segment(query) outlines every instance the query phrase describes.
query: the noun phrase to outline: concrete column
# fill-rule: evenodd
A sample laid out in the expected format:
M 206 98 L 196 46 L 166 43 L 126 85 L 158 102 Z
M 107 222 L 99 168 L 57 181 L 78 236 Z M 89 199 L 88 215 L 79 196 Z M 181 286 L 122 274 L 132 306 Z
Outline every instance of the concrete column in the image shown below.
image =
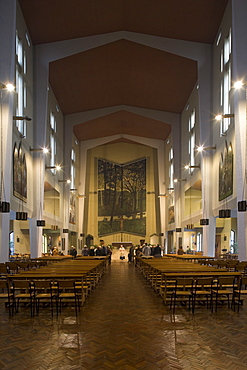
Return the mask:
M 16 0 L 1 0 L 0 3 L 0 65 L 0 82 L 4 84 L 10 83 L 14 84 L 15 68 L 15 34 L 16 4 Z M 10 202 L 10 192 L 12 188 L 11 183 L 12 161 L 12 138 L 13 116 L 13 110 L 14 92 L 11 93 L 2 89 L 0 91 L 1 96 L 0 98 L 1 110 L 0 125 L 1 135 L 0 139 L 1 173 L 0 183 L 2 183 L 1 196 L 3 201 Z M 9 257 L 9 229 L 10 213 L 0 214 L 0 262 L 6 262 Z
M 34 82 L 35 86 L 34 109 L 34 142 L 36 147 L 45 147 L 46 143 L 47 111 L 48 97 L 48 64 L 44 62 L 42 57 L 39 53 L 39 49 L 34 48 L 35 52 Z M 32 220 L 30 220 L 30 241 L 31 257 L 41 256 L 42 250 L 42 228 L 36 226 L 37 219 L 43 219 L 44 191 L 45 163 L 45 155 L 43 154 L 33 152 L 33 192 L 34 196 L 33 203 L 34 207 Z
M 235 149 L 234 164 L 236 171 L 236 187 L 237 201 L 243 200 L 243 193 L 246 200 L 247 195 L 246 182 L 246 88 L 237 91 L 233 91 L 233 112 L 235 116 L 234 120 L 235 126 Z M 246 66 L 247 54 L 247 50 L 245 46 L 246 42 L 247 24 L 246 25 L 247 3 L 245 0 L 232 0 L 232 78 L 233 82 L 239 80 L 247 81 Z M 238 212 L 237 218 L 238 230 L 238 254 L 240 260 L 246 260 L 247 256 L 247 228 L 246 224 L 247 218 L 246 212 Z
M 36 258 L 41 256 L 42 254 L 42 227 L 37 227 L 36 223 L 37 219 L 38 218 L 32 217 L 34 218 L 29 219 L 30 239 L 30 248 L 31 258 Z
M 212 108 L 212 97 L 211 93 L 212 89 L 212 49 L 209 48 L 205 54 L 205 63 L 200 65 L 198 69 L 198 87 L 199 109 L 200 136 L 200 140 L 199 144 L 205 147 L 211 147 L 215 145 L 212 142 L 211 116 Z M 215 245 L 216 223 L 212 213 L 212 183 L 211 179 L 212 159 L 214 154 L 214 150 L 207 150 L 197 155 L 200 155 L 202 186 L 202 218 L 206 218 L 209 219 L 209 225 L 202 226 L 203 232 L 202 248 L 204 255 L 215 256 Z

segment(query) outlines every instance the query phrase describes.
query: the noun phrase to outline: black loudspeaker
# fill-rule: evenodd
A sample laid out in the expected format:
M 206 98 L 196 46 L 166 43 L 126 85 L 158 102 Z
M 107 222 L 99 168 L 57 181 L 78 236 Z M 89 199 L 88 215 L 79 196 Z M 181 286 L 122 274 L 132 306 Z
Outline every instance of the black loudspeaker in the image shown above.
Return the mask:
M 27 212 L 21 212 L 21 220 L 25 221 L 26 219 L 27 221 L 27 216 L 28 216 Z
M 187 230 L 188 229 L 190 230 L 194 228 L 194 224 L 188 224 L 187 226 Z
M 180 228 L 176 228 L 176 230 L 174 231 L 178 232 L 182 232 L 182 229 Z
M 10 203 L 8 202 L 0 202 L 0 213 L 9 213 L 10 211 Z
M 219 213 L 219 218 L 230 218 L 231 216 L 231 211 L 230 209 L 226 209 L 224 210 L 220 210 Z
M 16 212 L 16 220 L 20 220 L 24 221 L 27 220 L 27 216 L 28 216 L 27 212 Z
M 40 227 L 44 227 L 45 225 L 45 220 L 37 220 L 37 226 Z
M 16 220 L 20 220 L 21 218 L 20 213 L 22 212 L 16 212 Z
M 209 225 L 209 219 L 200 219 L 200 225 Z
M 231 210 L 230 209 L 226 209 L 225 212 L 225 218 L 230 218 L 231 216 Z
M 241 212 L 246 212 L 247 208 L 247 205 L 245 200 L 241 201 L 239 201 L 238 204 L 238 211 Z
M 225 218 L 225 210 L 219 210 L 219 218 Z
M 63 229 L 63 233 L 69 233 L 69 229 Z

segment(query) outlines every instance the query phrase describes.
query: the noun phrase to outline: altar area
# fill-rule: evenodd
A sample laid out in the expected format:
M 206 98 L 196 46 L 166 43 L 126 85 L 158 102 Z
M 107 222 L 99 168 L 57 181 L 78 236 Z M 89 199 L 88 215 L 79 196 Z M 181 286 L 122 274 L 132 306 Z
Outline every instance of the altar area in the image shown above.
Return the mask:
M 132 242 L 113 242 L 112 244 L 113 248 L 114 246 L 112 256 L 112 260 L 117 260 L 123 262 L 128 262 L 128 257 L 129 249 L 132 245 Z M 122 261 L 120 258 L 121 255 L 126 257 Z M 122 251 L 120 250 L 121 246 L 126 250 Z

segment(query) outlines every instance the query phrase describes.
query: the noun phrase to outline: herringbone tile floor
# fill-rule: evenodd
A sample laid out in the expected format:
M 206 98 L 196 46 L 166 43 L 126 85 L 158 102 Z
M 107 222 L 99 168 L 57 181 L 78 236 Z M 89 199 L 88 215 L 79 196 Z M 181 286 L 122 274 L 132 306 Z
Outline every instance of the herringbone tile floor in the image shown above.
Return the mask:
M 1 302 L 0 313 L 0 369 L 22 369 L 38 370 L 53 369 L 69 370 L 90 369 L 101 370 L 108 369 L 131 370 L 137 369 L 154 370 L 159 369 L 176 370 L 189 369 L 202 370 L 239 370 L 247 369 L 247 353 L 246 349 L 247 337 L 247 302 L 238 315 L 226 307 L 219 308 L 218 313 L 212 313 L 204 307 L 197 309 L 194 316 L 183 307 L 177 309 L 174 317 L 152 289 L 143 279 L 136 268 L 126 262 L 114 261 L 95 291 L 89 296 L 78 317 L 74 315 L 74 310 L 69 307 L 62 310 L 62 314 L 53 318 L 46 307 L 39 315 L 31 318 L 28 310 L 22 309 L 10 319 Z

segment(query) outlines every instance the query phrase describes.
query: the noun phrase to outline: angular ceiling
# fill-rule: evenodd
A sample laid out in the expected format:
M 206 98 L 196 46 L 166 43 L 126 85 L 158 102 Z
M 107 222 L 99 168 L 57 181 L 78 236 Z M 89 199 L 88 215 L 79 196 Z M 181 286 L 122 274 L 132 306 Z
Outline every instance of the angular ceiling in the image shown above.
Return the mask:
M 120 133 L 135 136 L 137 132 L 139 136 L 150 138 L 151 137 L 155 139 L 161 140 L 165 140 L 171 131 L 171 126 L 156 120 L 145 117 L 122 110 L 96 119 L 88 121 L 83 124 L 79 124 L 74 126 L 74 132 L 77 137 L 79 141 L 89 140 L 106 136 L 116 135 Z M 147 128 L 143 133 L 143 127 Z
M 194 87 L 197 80 L 197 62 L 126 40 L 120 40 L 115 42 L 108 44 L 50 63 L 50 74 L 49 79 L 54 92 L 64 114 L 69 114 L 120 105 L 125 105 L 177 113 L 181 113 L 186 103 L 188 97 Z M 184 92 L 178 94 L 178 90 Z
M 124 105 L 134 107 L 176 113 L 181 113 L 197 80 L 197 66 L 195 61 L 136 43 L 122 39 L 50 63 L 49 80 L 63 114 L 71 114 Z M 33 44 L 35 45 L 121 31 L 126 31 L 148 35 L 213 44 L 228 0 L 82 0 L 19 0 Z M 76 125 L 74 131 L 79 140 L 85 140 L 118 134 L 125 134 L 154 138 L 165 139 L 170 132 L 170 126 L 164 123 L 121 110 L 117 113 L 108 115 Z
M 208 43 L 213 43 L 228 0 L 68 0 L 19 0 L 34 45 L 94 35 L 109 33 L 119 31 L 127 31 L 197 42 Z

